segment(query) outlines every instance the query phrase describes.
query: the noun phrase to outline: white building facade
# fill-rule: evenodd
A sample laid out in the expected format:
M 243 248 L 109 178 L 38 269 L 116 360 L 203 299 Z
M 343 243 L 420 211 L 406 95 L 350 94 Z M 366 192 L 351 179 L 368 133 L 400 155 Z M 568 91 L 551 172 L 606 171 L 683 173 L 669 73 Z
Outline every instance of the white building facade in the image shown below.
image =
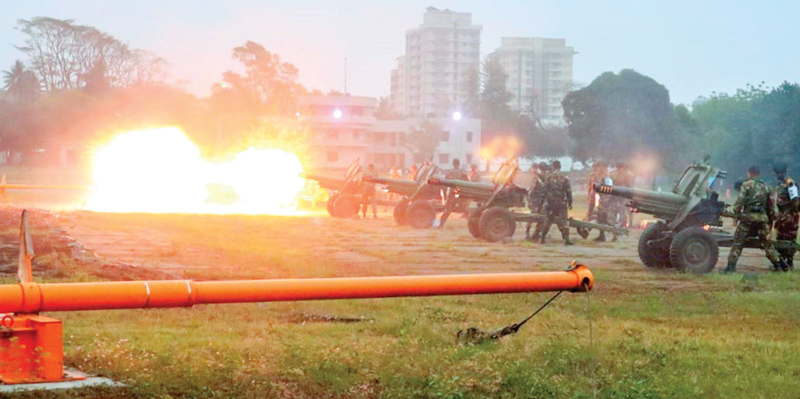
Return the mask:
M 307 121 L 316 135 L 323 154 L 320 164 L 322 169 L 335 170 L 344 170 L 354 161 L 359 158 L 361 165 L 374 164 L 379 171 L 385 171 L 394 166 L 405 170 L 413 164 L 417 165 L 429 159 L 416 159 L 409 149 L 405 147 L 405 139 L 408 134 L 419 129 L 426 120 L 442 127 L 441 132 L 437 132 L 440 142 L 434 154 L 433 162 L 443 169 L 451 168 L 453 159 L 459 159 L 463 166 L 480 162 L 481 120 L 466 118 L 455 120 L 451 117 L 429 118 L 408 118 L 392 120 L 379 120 L 374 117 L 374 112 L 377 107 L 377 98 L 342 95 L 303 96 L 300 100 L 301 117 Z
M 455 111 L 464 100 L 464 81 L 466 72 L 471 69 L 478 69 L 480 65 L 480 40 L 481 26 L 472 24 L 471 14 L 433 8 L 429 7 L 424 15 L 422 25 L 406 32 L 406 54 L 398 58 L 397 68 L 392 71 L 392 102 L 395 111 L 407 117 L 416 117 L 445 116 Z
M 509 104 L 513 109 L 524 112 L 531 111 L 540 118 L 543 124 L 552 126 L 564 124 L 562 101 L 573 85 L 573 61 L 574 49 L 566 45 L 566 39 L 559 39 L 528 37 L 503 37 L 501 41 L 501 45 L 495 52 L 508 75 L 507 89 L 514 95 Z

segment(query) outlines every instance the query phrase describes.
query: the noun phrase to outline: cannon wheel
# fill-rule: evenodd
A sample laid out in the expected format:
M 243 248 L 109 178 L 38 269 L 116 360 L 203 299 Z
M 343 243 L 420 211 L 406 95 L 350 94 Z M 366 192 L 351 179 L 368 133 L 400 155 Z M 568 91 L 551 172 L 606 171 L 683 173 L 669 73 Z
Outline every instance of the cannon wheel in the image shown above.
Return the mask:
M 333 217 L 336 216 L 334 211 L 334 207 L 335 201 L 338 196 L 339 195 L 334 194 L 330 196 L 329 197 L 326 204 L 326 208 L 329 215 Z
M 409 203 L 408 199 L 402 199 L 394 208 L 393 213 L 393 217 L 396 223 L 402 226 L 408 224 L 407 215 L 407 211 Z
M 469 231 L 472 236 L 478 239 L 482 239 L 479 225 L 482 212 L 477 210 L 475 210 L 470 212 L 467 222 L 467 226 Z
M 706 231 L 701 227 L 691 227 L 681 231 L 674 236 L 670 249 L 670 260 L 673 265 L 680 270 L 686 270 L 695 273 L 708 273 L 714 269 L 718 260 L 719 254 L 719 248 L 716 240 Z
M 350 194 L 340 194 L 339 196 L 338 194 L 334 203 L 334 213 L 337 217 L 346 218 L 351 218 L 358 215 L 360 204 L 357 198 Z
M 507 209 L 503 207 L 495 206 L 487 210 L 480 216 L 479 225 L 481 236 L 490 242 L 502 241 L 513 236 L 516 228 L 516 222 Z
M 652 243 L 649 241 L 662 238 L 662 234 L 669 229 L 664 223 L 660 222 L 650 225 L 644 230 L 639 239 L 638 246 L 639 257 L 645 266 L 651 268 L 668 268 L 672 267 L 670 259 L 670 251 L 669 242 Z
M 408 207 L 406 214 L 407 221 L 410 226 L 417 229 L 426 229 L 432 227 L 436 216 L 436 212 L 432 204 L 426 201 L 413 201 Z

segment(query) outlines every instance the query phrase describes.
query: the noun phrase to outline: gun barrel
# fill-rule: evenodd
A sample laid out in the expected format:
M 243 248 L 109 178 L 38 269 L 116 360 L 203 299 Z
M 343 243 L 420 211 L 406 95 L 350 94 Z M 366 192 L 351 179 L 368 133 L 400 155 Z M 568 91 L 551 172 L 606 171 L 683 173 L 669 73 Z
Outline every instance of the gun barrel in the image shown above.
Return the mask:
M 649 214 L 668 219 L 674 218 L 689 201 L 687 197 L 669 192 L 659 192 L 629 187 L 611 186 L 600 184 L 596 184 L 593 189 L 599 193 L 605 195 L 611 195 L 631 200 L 631 206 L 635 208 L 640 212 Z
M 410 180 L 381 177 L 367 176 L 363 177 L 363 181 L 371 183 L 380 184 L 385 186 L 389 192 L 407 195 L 412 194 L 418 187 L 419 183 Z
M 687 197 L 669 192 L 658 192 L 649 190 L 627 187 L 615 186 L 611 186 L 600 184 L 596 184 L 594 188 L 597 193 L 616 196 L 636 201 L 653 201 L 673 204 L 682 205 L 689 201 Z
M 0 313 L 33 313 L 51 311 L 73 311 L 113 309 L 189 307 L 198 304 L 268 302 L 306 300 L 345 299 L 502 293 L 554 291 L 583 291 L 586 284 L 590 290 L 593 284 L 592 272 L 583 265 L 568 271 L 486 274 L 339 278 L 226 281 L 195 282 L 185 280 L 41 284 L 27 283 L 0 286 Z
M 321 187 L 334 190 L 339 190 L 345 185 L 346 179 L 342 177 L 335 177 L 318 174 L 308 173 L 301 173 L 299 176 L 304 179 L 309 180 L 317 181 Z

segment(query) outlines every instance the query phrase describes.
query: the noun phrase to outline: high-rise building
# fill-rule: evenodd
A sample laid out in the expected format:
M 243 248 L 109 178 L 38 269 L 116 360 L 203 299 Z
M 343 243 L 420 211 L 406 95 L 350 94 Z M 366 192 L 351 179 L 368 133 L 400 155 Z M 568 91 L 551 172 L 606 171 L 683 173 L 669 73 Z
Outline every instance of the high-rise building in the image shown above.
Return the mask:
M 513 97 L 509 104 L 513 109 L 523 112 L 532 112 L 546 125 L 560 125 L 564 124 L 563 115 L 562 100 L 572 87 L 573 81 L 573 61 L 574 49 L 566 45 L 565 39 L 506 37 L 501 39 L 501 45 L 495 52 L 508 75 L 507 86 Z
M 465 73 L 472 68 L 480 68 L 480 34 L 482 29 L 481 25 L 473 25 L 471 14 L 433 8 L 429 6 L 424 15 L 422 25 L 406 32 L 406 54 L 398 58 L 398 68 L 392 71 L 392 97 L 395 110 L 405 116 L 444 116 L 455 110 L 463 102 Z

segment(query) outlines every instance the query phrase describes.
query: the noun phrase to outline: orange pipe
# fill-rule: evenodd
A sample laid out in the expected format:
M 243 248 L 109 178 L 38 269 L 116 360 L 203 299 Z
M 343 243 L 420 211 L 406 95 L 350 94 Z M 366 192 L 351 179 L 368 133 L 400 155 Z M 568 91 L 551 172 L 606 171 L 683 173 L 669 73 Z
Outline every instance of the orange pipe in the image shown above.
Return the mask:
M 567 271 L 496 274 L 478 274 L 310 279 L 219 281 L 196 282 L 183 280 L 47 284 L 27 283 L 0 286 L 0 313 L 32 313 L 48 311 L 70 311 L 112 309 L 187 307 L 197 304 L 291 301 L 306 300 L 341 299 L 506 293 L 552 291 L 582 291 L 585 284 L 590 290 L 593 285 L 593 274 L 582 264 Z
M 35 190 L 35 189 L 54 190 L 85 190 L 89 188 L 85 186 L 71 185 L 42 185 L 20 184 L 0 184 L 0 190 L 30 189 Z

